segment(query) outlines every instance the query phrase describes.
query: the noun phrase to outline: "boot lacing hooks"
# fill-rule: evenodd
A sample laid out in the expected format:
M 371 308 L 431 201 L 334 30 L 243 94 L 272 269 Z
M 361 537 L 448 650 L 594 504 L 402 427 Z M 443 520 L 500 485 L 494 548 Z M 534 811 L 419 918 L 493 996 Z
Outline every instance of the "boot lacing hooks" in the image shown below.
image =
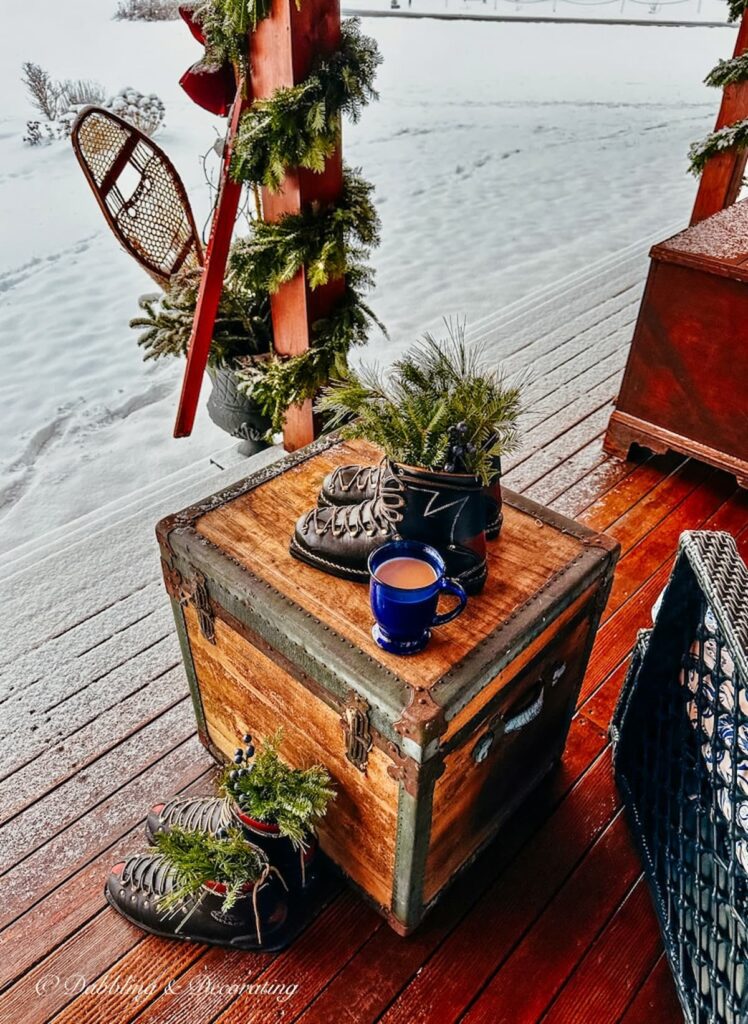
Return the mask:
M 230 805 L 228 799 L 223 802 L 217 822 L 210 822 L 211 815 L 206 816 L 207 812 L 215 807 L 215 798 L 211 797 L 196 798 L 188 803 L 189 809 L 185 815 L 185 799 L 177 797 L 165 804 L 159 816 L 159 831 L 164 831 L 166 825 L 172 825 L 178 820 L 180 825 L 187 830 L 202 829 L 208 825 L 214 826 L 210 831 L 216 831 L 220 826 L 228 824 L 231 820 Z
M 356 489 L 362 494 L 376 484 L 378 476 L 385 460 L 384 457 L 377 466 L 361 466 L 346 480 L 345 471 L 350 467 L 340 466 L 334 471 L 331 480 L 331 485 L 345 493 Z
M 390 471 L 381 474 L 378 495 L 357 505 L 336 506 L 331 513 L 329 508 L 315 508 L 309 513 L 305 525 L 307 529 L 312 524 L 317 535 L 322 536 L 330 529 L 334 537 L 341 537 L 347 534 L 355 538 L 363 532 L 370 537 L 389 534 L 391 527 L 402 520 L 402 510 L 405 504 L 404 485 L 394 473 Z
M 120 878 L 120 895 L 125 896 L 125 886 L 130 886 L 147 897 L 154 898 L 162 892 L 164 880 L 171 870 L 169 866 L 161 855 L 151 853 L 134 855 L 127 860 L 122 870 Z M 134 895 L 130 898 L 134 901 L 136 897 Z

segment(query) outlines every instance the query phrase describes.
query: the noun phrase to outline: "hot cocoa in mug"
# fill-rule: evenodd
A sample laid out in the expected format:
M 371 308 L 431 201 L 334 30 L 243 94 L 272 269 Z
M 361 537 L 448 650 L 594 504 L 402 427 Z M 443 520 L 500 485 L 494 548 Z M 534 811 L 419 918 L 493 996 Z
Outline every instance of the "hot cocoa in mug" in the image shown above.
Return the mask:
M 396 588 L 405 589 L 417 589 L 435 583 L 437 579 L 437 574 L 430 564 L 418 558 L 403 556 L 391 559 L 381 564 L 376 571 L 376 577 L 380 582 Z
M 432 547 L 417 541 L 398 540 L 387 543 L 372 553 L 369 559 L 371 607 L 376 621 L 372 629 L 372 636 L 378 645 L 393 654 L 415 654 L 425 647 L 431 635 L 431 628 L 449 622 L 464 610 L 467 600 L 464 589 L 456 582 L 446 577 L 446 566 L 440 554 Z M 458 606 L 443 614 L 436 613 L 439 597 L 444 591 L 458 597 Z

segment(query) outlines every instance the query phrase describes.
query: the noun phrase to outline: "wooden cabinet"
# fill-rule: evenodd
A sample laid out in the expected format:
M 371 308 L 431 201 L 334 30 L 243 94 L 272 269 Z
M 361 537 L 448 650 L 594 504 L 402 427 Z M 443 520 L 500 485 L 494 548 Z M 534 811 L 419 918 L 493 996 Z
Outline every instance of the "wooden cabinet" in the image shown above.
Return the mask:
M 325 763 L 339 791 L 321 830 L 321 847 L 399 932 L 407 933 L 560 757 L 617 556 L 616 543 L 506 490 L 501 540 L 489 544 L 489 580 L 459 619 L 436 631 L 426 651 L 406 659 L 387 654 L 372 641 L 367 587 L 329 577 L 290 558 L 288 544 L 296 517 L 315 502 L 323 476 L 337 464 L 378 461 L 381 453 L 369 445 L 318 442 L 195 506 L 162 521 L 158 528 L 166 585 L 171 596 L 201 738 L 218 759 L 231 756 L 245 730 L 261 739 L 283 726 L 282 754 L 293 764 Z
M 672 449 L 733 473 L 741 486 L 748 486 L 748 205 L 746 199 L 698 223 L 652 249 L 649 275 L 616 408 L 611 418 L 605 441 L 606 449 L 625 457 L 634 442 L 660 453 Z

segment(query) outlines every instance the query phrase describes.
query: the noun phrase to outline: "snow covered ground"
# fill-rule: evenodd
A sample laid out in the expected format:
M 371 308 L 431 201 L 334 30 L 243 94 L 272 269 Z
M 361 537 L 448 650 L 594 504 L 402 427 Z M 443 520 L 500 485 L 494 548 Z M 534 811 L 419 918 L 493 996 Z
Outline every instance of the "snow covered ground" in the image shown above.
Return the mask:
M 384 241 L 375 256 L 379 282 L 372 303 L 390 329 L 391 341 L 373 337 L 366 355 L 387 361 L 444 315 L 488 317 L 507 303 L 674 222 L 686 222 L 695 186 L 685 173 L 687 145 L 712 127 L 719 96 L 700 85 L 704 75 L 734 45 L 734 29 L 508 24 L 379 18 L 366 21 L 386 58 L 380 74 L 381 103 L 368 109 L 359 125 L 345 130 L 346 157 L 376 183 Z M 9 550 L 75 518 L 152 485 L 227 444 L 228 438 L 213 426 L 202 409 L 192 439 L 176 441 L 170 437 L 182 365 L 143 363 L 127 321 L 152 283 L 113 242 L 66 142 L 31 150 L 21 142 L 26 119 L 33 116 L 19 79 L 21 61 L 37 61 L 57 77 L 95 77 L 112 93 L 125 85 L 160 94 L 166 105 L 167 125 L 157 137 L 181 171 L 201 224 L 210 200 L 199 160 L 223 125 L 190 104 L 176 80 L 200 52 L 181 23 L 133 24 L 111 21 L 114 0 L 25 0 L 5 13 L 0 58 L 0 552 Z M 703 17 L 713 17 L 713 0 L 703 0 Z M 620 17 L 618 6 L 596 8 Z

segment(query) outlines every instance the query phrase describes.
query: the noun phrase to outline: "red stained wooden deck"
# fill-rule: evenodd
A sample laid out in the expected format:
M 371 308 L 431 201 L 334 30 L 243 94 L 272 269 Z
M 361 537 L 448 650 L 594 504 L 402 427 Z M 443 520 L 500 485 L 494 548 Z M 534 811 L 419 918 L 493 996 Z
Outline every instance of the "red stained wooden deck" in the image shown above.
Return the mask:
M 3 875 L 0 1021 L 27 1024 L 49 1020 L 96 1024 L 291 1022 L 526 1024 L 669 1024 L 681 1018 L 650 900 L 612 778 L 607 727 L 637 629 L 648 624 L 650 608 L 665 581 L 682 529 L 728 529 L 748 554 L 748 496 L 726 475 L 677 457 L 640 458 L 626 463 L 602 453 L 601 439 L 631 335 L 643 265 L 612 275 L 604 295 L 587 286 L 564 298 L 568 316 L 543 329 L 543 304 L 505 326 L 517 345 L 508 362 L 542 357 L 544 375 L 533 389 L 534 418 L 526 446 L 507 474 L 507 484 L 618 538 L 623 552 L 560 770 L 540 789 L 413 937 L 403 941 L 351 892 L 344 890 L 290 949 L 278 955 L 236 954 L 146 937 L 105 906 L 101 888 L 109 866 L 143 844 L 143 815 L 155 799 L 206 788 L 211 761 L 199 745 L 149 535 L 133 530 L 131 567 L 104 535 L 82 544 L 81 551 L 98 544 L 97 575 L 111 570 L 110 601 L 94 592 L 82 558 L 67 550 L 25 571 L 9 585 L 30 595 L 31 609 L 18 626 L 27 632 L 3 658 L 4 753 L 0 866 Z M 67 571 L 57 599 L 71 604 L 42 635 L 34 632 L 36 616 L 48 620 L 55 598 L 38 588 Z M 283 986 L 283 994 L 240 992 L 237 985 Z

